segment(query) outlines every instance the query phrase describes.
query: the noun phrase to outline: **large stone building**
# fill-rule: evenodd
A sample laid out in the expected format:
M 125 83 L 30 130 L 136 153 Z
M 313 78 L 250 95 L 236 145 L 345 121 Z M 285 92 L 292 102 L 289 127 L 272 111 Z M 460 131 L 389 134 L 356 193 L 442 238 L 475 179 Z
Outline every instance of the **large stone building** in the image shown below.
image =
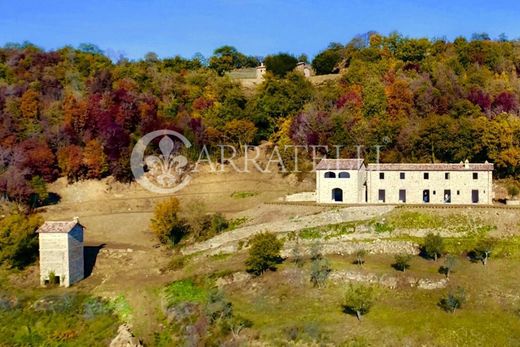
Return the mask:
M 487 162 L 483 163 L 471 163 L 467 162 L 455 164 L 371 164 L 365 166 L 362 159 L 324 159 L 316 166 L 316 198 L 318 203 L 344 203 L 348 204 L 381 203 L 398 204 L 402 203 L 421 204 L 491 204 L 493 199 L 492 180 L 493 164 Z
M 74 283 L 79 281 L 84 278 L 84 252 L 83 239 L 84 227 L 80 224 L 78 218 L 71 221 L 47 221 L 36 231 L 39 235 L 40 261 L 40 282 L 42 286 L 50 281 L 49 274 L 54 273 L 57 284 L 67 287 Z

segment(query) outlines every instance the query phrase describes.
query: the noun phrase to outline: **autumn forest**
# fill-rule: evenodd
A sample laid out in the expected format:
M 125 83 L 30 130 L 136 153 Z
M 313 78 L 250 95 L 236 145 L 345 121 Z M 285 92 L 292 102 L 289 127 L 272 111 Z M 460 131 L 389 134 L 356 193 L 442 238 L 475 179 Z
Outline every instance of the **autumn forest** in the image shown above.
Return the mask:
M 192 142 L 194 156 L 204 144 L 211 148 L 221 143 L 240 145 L 266 142 L 282 145 L 343 145 L 342 157 L 355 156 L 357 144 L 369 148 L 381 144 L 381 161 L 386 162 L 458 162 L 466 159 L 477 162 L 489 161 L 494 163 L 498 177 L 516 177 L 520 172 L 520 42 L 504 39 L 492 40 L 483 33 L 470 39 L 458 38 L 453 41 L 408 38 L 397 34 L 386 36 L 372 33 L 363 39 L 359 37 L 346 44 L 332 43 L 310 62 L 317 74 L 338 74 L 336 78 L 317 84 L 292 71 L 298 60 L 306 60 L 305 56 L 296 58 L 288 54 L 274 54 L 263 59 L 247 56 L 228 46 L 218 48 L 208 60 L 201 56 L 187 59 L 178 56 L 162 59 L 151 53 L 141 60 L 111 60 L 92 44 L 46 51 L 32 44 L 9 44 L 0 49 L 0 190 L 5 197 L 22 202 L 37 199 L 45 184 L 65 175 L 70 181 L 101 178 L 110 175 L 121 181 L 130 181 L 129 158 L 133 144 L 149 131 L 166 128 L 179 131 Z M 243 87 L 228 71 L 259 65 L 260 61 L 267 61 L 268 72 L 264 81 L 251 90 Z M 365 154 L 370 160 L 373 153 L 367 150 Z

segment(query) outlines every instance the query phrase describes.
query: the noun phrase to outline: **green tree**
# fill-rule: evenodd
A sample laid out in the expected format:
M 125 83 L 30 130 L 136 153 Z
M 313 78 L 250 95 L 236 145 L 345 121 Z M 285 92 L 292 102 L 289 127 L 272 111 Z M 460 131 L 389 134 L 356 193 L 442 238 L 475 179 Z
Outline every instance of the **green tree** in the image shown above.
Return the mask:
M 342 51 L 343 47 L 340 45 L 338 46 L 333 46 L 317 54 L 312 61 L 312 66 L 318 75 L 331 74 L 341 61 L 342 59 Z
M 271 72 L 276 76 L 281 77 L 285 77 L 289 72 L 293 71 L 299 61 L 293 56 L 289 54 L 285 53 L 279 53 L 279 54 L 267 56 L 264 61 L 267 71 Z
M 359 249 L 354 253 L 355 257 L 354 263 L 361 266 L 365 263 L 365 257 L 367 253 L 365 249 Z
M 491 255 L 495 247 L 497 242 L 495 239 L 490 238 L 487 238 L 480 240 L 475 247 L 471 254 L 473 259 L 481 261 L 484 266 L 486 266 L 489 258 Z
M 295 72 L 291 72 L 283 79 L 272 77 L 268 77 L 260 87 L 257 93 L 249 104 L 248 109 L 250 120 L 253 121 L 258 129 L 257 137 L 261 139 L 267 139 L 277 130 L 278 124 L 281 118 L 293 116 L 302 109 L 307 102 L 311 99 L 314 93 L 314 89 L 312 85 L 305 77 L 300 74 Z
M 39 226 L 43 223 L 41 216 L 35 214 L 27 216 L 20 214 L 12 214 L 0 219 L 0 265 L 5 264 L 9 267 L 22 268 L 32 263 L 36 258 L 38 250 L 38 239 L 35 232 Z
M 440 267 L 439 272 L 444 274 L 448 280 L 450 275 L 458 265 L 459 263 L 457 257 L 448 254 L 444 262 L 444 265 Z
M 359 321 L 363 315 L 368 313 L 370 309 L 373 305 L 375 300 L 375 292 L 374 287 L 361 284 L 355 284 L 351 283 L 346 291 L 345 295 L 343 308 L 346 313 L 355 314 Z
M 246 261 L 247 271 L 252 273 L 258 276 L 267 270 L 276 268 L 276 266 L 281 260 L 280 252 L 283 246 L 283 241 L 277 239 L 276 235 L 269 232 L 256 234 L 251 240 L 250 243 L 249 255 Z
M 455 313 L 456 309 L 461 308 L 464 303 L 466 299 L 466 295 L 464 289 L 461 287 L 457 287 L 454 291 L 453 289 L 449 291 L 446 295 L 441 298 L 439 302 L 439 307 L 448 312 Z
M 310 280 L 314 287 L 322 287 L 325 283 L 329 275 L 332 270 L 330 266 L 329 261 L 325 258 L 319 258 L 313 260 L 311 264 L 311 271 Z
M 248 59 L 245 55 L 241 53 L 233 46 L 225 45 L 214 50 L 213 55 L 209 60 L 209 68 L 215 70 L 219 75 L 223 75 L 225 72 L 230 71 L 234 69 L 243 67 L 248 64 Z
M 31 180 L 31 186 L 34 192 L 31 197 L 31 207 L 35 207 L 42 204 L 48 199 L 49 195 L 46 183 L 41 176 L 33 176 Z
M 422 251 L 425 256 L 436 261 L 438 257 L 442 256 L 445 248 L 443 238 L 438 234 L 428 233 L 425 238 L 422 247 Z
M 404 272 L 410 267 L 410 263 L 412 256 L 408 254 L 396 254 L 394 258 L 395 262 L 392 265 L 395 269 Z

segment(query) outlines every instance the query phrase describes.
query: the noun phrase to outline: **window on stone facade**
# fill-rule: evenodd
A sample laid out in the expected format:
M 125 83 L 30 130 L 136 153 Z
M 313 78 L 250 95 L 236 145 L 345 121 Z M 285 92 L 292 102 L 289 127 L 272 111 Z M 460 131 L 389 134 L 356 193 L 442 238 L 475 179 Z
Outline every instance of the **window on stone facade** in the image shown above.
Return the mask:
M 478 179 L 478 173 L 474 172 L 476 173 L 473 173 L 473 179 Z
M 425 172 L 423 176 L 425 180 L 428 180 L 429 178 L 429 173 L 427 172 Z
M 403 179 L 401 180 L 405 179 L 405 174 L 406 173 L 402 172 L 400 174 L 400 179 Z
M 382 171 L 380 174 L 379 172 L 379 177 L 380 179 L 384 179 L 384 174 Z
M 337 175 L 333 172 L 328 171 L 330 172 L 325 172 L 324 177 L 327 178 L 335 178 L 336 176 Z
M 446 180 L 450 179 L 450 174 L 449 173 L 445 173 L 445 178 Z
M 350 174 L 347 172 L 340 172 L 338 176 L 340 178 L 350 178 Z

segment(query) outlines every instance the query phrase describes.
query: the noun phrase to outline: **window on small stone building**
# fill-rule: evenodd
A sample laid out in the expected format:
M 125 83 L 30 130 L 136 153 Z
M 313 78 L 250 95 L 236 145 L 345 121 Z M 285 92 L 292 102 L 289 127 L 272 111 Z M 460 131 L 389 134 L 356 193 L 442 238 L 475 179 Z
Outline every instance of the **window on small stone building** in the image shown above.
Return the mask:
M 476 173 L 473 173 L 473 179 L 478 179 L 478 173 L 474 172 Z
M 379 177 L 381 180 L 384 179 L 384 174 L 385 173 L 381 172 L 379 173 Z
M 429 178 L 429 173 L 427 172 L 425 172 L 423 176 L 425 180 L 428 180 Z
M 405 179 L 405 173 L 403 172 L 400 173 L 400 178 L 401 180 Z

